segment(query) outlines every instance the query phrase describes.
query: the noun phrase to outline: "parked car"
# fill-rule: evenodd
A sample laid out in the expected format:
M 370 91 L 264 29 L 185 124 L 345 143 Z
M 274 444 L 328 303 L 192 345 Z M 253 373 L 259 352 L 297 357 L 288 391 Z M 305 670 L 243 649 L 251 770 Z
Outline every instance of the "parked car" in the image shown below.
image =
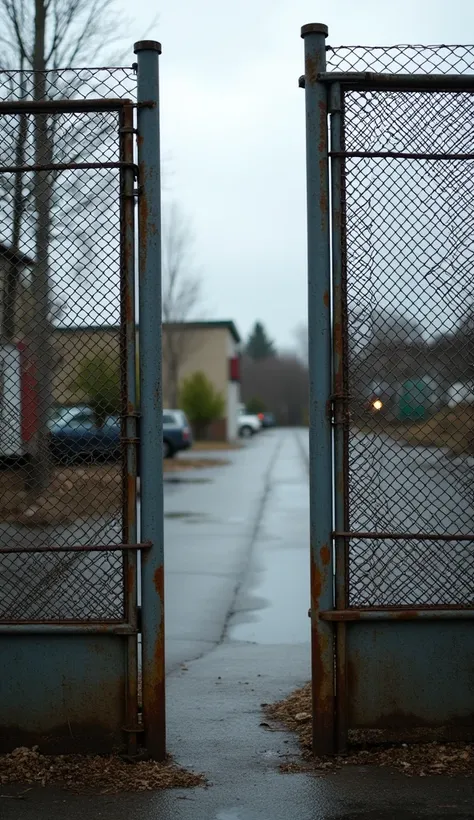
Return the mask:
M 164 458 L 172 458 L 177 452 L 186 450 L 192 447 L 193 441 L 191 427 L 187 418 L 184 412 L 180 410 L 163 410 L 163 450 Z
M 270 412 L 258 413 L 259 420 L 260 418 L 262 428 L 265 429 L 273 427 L 276 425 L 276 419 L 273 413 Z
M 245 409 L 241 407 L 238 417 L 238 434 L 243 438 L 250 438 L 261 430 L 262 424 L 258 416 L 254 414 L 248 414 Z
M 73 407 L 60 407 L 53 412 L 49 425 L 51 451 L 55 460 L 68 461 L 79 459 L 90 460 L 109 460 L 118 459 L 121 451 L 120 420 L 118 416 L 109 416 L 102 425 L 98 425 L 92 408 L 86 405 L 78 405 Z

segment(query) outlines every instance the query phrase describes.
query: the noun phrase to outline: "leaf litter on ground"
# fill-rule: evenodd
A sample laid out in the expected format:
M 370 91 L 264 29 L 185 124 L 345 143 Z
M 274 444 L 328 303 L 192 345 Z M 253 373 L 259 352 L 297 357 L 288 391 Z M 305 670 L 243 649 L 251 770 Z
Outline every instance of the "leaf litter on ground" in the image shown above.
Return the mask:
M 179 788 L 190 788 L 207 785 L 203 775 L 188 771 L 175 764 L 171 758 L 162 763 L 148 760 L 128 763 L 120 757 L 115 755 L 104 756 L 70 755 L 42 755 L 37 748 L 18 747 L 9 754 L 0 755 L 0 786 L 12 784 L 24 784 L 42 786 L 53 785 L 78 792 L 95 791 L 104 794 L 123 792 L 132 792 Z
M 311 683 L 296 690 L 283 700 L 272 704 L 261 704 L 267 719 L 297 733 L 301 749 L 301 760 L 282 764 L 280 769 L 285 772 L 315 771 L 319 773 L 335 771 L 347 765 L 392 767 L 408 776 L 417 776 L 440 775 L 453 776 L 457 775 L 470 776 L 474 775 L 474 744 L 463 742 L 440 742 L 436 741 L 404 743 L 363 743 L 363 733 L 358 733 L 357 744 L 350 746 L 347 754 L 328 757 L 315 757 L 312 753 L 312 727 Z

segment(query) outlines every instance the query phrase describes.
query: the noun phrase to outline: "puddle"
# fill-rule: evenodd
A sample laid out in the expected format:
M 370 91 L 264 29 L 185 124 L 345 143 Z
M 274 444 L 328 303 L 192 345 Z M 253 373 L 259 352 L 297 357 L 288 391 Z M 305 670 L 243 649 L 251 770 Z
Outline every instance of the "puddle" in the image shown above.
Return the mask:
M 192 477 L 172 476 L 174 477 L 164 478 L 164 483 L 177 484 L 200 484 L 213 483 L 213 480 L 211 478 L 201 477 Z
M 164 519 L 179 520 L 184 520 L 190 523 L 197 523 L 211 519 L 209 515 L 205 513 L 176 511 L 172 511 L 170 512 L 164 512 Z

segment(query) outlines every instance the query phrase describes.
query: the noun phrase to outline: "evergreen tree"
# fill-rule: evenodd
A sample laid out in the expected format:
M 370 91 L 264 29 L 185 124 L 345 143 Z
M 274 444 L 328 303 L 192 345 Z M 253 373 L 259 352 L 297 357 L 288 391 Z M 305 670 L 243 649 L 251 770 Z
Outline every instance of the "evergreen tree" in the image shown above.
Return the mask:
M 265 329 L 262 323 L 257 320 L 249 336 L 246 347 L 246 354 L 254 360 L 262 360 L 276 356 L 276 350 L 274 342 L 269 338 Z

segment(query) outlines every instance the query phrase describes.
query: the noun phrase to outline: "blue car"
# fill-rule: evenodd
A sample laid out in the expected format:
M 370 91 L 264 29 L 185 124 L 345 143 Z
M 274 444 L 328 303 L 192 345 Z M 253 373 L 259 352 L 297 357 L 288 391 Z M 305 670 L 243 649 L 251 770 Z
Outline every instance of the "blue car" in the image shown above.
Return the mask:
M 180 410 L 163 410 L 163 452 L 164 458 L 172 458 L 177 452 L 186 450 L 192 447 L 193 442 L 192 437 L 191 427 L 187 418 L 184 412 Z
M 54 458 L 59 461 L 83 460 L 92 461 L 120 459 L 121 451 L 121 429 L 120 418 L 115 415 L 107 417 L 103 425 L 98 425 L 93 409 L 87 405 L 77 405 L 72 407 L 59 407 L 54 411 L 49 425 L 51 450 Z M 179 410 L 165 410 L 163 414 L 163 458 L 172 458 L 177 452 L 189 449 L 192 445 L 192 435 L 189 423 L 184 413 Z M 140 455 L 138 451 L 138 475 L 140 471 Z
M 102 425 L 98 425 L 93 411 L 88 405 L 78 405 L 74 407 L 65 407 L 57 408 L 53 414 L 49 425 L 51 453 L 56 460 L 64 462 L 79 460 L 95 461 L 102 460 L 116 460 L 120 457 L 121 449 L 121 435 L 120 418 L 116 416 L 108 416 Z

